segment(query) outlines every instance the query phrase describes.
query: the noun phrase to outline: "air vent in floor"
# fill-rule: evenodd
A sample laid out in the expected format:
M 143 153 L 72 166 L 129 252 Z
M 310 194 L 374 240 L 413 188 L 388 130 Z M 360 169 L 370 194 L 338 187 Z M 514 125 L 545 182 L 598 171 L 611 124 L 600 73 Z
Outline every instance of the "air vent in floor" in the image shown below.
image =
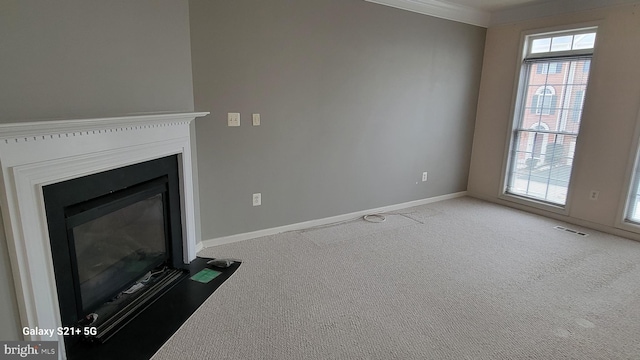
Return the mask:
M 554 229 L 571 233 L 581 236 L 588 236 L 589 234 L 579 231 L 561 226 L 555 226 Z

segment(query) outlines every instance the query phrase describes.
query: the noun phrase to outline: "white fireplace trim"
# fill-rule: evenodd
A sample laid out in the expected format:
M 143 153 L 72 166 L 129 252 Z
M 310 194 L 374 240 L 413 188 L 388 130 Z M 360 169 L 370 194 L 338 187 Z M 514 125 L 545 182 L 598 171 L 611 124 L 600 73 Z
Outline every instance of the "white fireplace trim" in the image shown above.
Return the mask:
M 9 124 L 0 125 L 0 163 L 2 174 L 0 187 L 4 193 L 2 200 L 2 212 L 18 300 L 22 327 L 55 329 L 61 325 L 42 188 L 46 185 L 162 157 L 177 154 L 179 159 L 183 233 L 184 261 L 189 262 L 195 258 L 196 244 L 190 135 L 189 125 L 192 120 L 209 113 L 188 113 L 160 114 L 97 119 L 89 119 Z M 27 336 L 26 340 L 58 340 L 63 347 L 62 337 Z

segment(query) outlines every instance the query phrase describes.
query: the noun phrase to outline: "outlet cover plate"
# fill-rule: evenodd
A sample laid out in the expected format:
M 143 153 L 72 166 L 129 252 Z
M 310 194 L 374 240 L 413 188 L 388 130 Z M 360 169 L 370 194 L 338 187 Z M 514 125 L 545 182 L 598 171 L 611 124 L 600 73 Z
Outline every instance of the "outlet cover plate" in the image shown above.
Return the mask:
M 261 204 L 261 193 L 254 193 L 252 197 L 253 201 L 253 206 L 260 206 Z

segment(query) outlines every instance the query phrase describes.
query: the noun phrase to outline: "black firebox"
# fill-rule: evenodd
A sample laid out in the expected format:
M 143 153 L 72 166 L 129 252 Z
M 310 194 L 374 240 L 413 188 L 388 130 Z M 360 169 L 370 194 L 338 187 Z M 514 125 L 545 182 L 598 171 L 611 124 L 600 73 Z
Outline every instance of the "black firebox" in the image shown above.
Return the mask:
M 92 326 L 101 329 L 99 334 L 92 332 L 93 340 L 104 341 L 133 317 L 138 309 L 143 309 L 184 276 L 183 250 L 178 158 L 174 155 L 45 186 L 43 190 L 62 324 L 66 327 Z M 71 345 L 81 338 L 65 338 L 66 345 Z

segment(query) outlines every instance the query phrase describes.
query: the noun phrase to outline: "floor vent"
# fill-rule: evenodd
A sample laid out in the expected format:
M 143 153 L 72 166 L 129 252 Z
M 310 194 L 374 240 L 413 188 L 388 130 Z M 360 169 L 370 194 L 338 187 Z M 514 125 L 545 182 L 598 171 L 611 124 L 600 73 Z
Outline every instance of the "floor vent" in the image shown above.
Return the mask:
M 571 233 L 581 236 L 588 236 L 589 234 L 579 231 L 561 226 L 555 226 L 554 229 Z

